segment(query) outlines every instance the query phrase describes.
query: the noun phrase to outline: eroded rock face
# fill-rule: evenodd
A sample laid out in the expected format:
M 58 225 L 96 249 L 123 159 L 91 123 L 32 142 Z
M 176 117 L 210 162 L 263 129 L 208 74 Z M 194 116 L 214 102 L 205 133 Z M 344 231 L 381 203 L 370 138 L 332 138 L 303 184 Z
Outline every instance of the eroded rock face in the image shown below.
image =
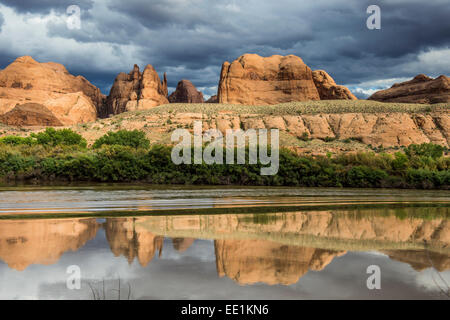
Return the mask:
M 99 226 L 95 218 L 89 218 L 85 219 L 56 219 L 42 220 L 2 221 L 0 225 L 0 260 L 4 261 L 9 267 L 20 271 L 25 269 L 32 264 L 38 264 L 49 265 L 57 262 L 64 252 L 69 251 L 75 251 L 82 247 L 86 242 L 95 237 Z
M 384 102 L 422 103 L 427 103 L 431 104 L 438 103 L 446 103 L 450 102 L 450 78 L 442 75 L 434 79 L 422 74 L 420 74 L 411 80 L 401 83 L 395 84 L 389 89 L 379 91 L 370 96 L 369 99 Z
M 337 85 L 332 77 L 328 73 L 323 70 L 317 70 L 313 72 L 313 79 L 316 87 L 319 93 L 320 100 L 336 100 L 340 99 L 347 100 L 357 100 L 357 98 L 351 93 L 349 89 L 344 86 Z
M 83 76 L 73 76 L 67 71 L 63 65 L 54 62 L 40 63 L 28 56 L 18 58 L 11 64 L 3 70 L 0 71 L 0 114 L 6 113 L 14 108 L 18 105 L 22 105 L 28 103 L 34 103 L 45 106 L 63 125 L 67 125 L 95 121 L 98 115 L 102 113 L 105 96 L 101 94 L 100 90 L 88 81 Z M 36 113 L 42 112 L 37 109 Z
M 219 103 L 258 105 L 266 105 L 293 101 L 316 100 L 320 99 L 319 94 L 314 84 L 311 69 L 298 57 L 291 55 L 285 57 L 277 55 L 265 58 L 255 54 L 246 54 L 231 63 L 225 62 L 222 67 L 218 91 L 218 99 Z
M 225 62 L 222 67 L 218 91 L 218 102 L 222 103 L 256 105 L 267 105 L 295 101 L 302 101 L 328 99 L 356 99 L 347 88 L 335 84 L 333 79 L 325 72 L 321 71 L 316 72 L 316 80 L 314 79 L 313 72 L 299 57 L 292 55 L 284 56 L 276 55 L 269 57 L 264 57 L 254 54 L 246 54 L 231 63 Z
M 188 80 L 181 80 L 178 84 L 176 90 L 170 95 L 168 99 L 170 103 L 203 103 L 204 101 L 202 92 L 198 91 L 194 85 Z
M 238 113 L 232 111 L 226 112 L 220 112 L 216 114 L 177 112 L 150 117 L 144 123 L 162 132 L 171 132 L 180 126 L 185 127 L 192 127 L 195 121 L 203 120 L 203 131 L 211 129 L 219 129 L 224 135 L 228 129 L 279 129 L 282 134 L 290 135 L 296 139 L 306 133 L 310 139 L 320 139 L 331 138 L 340 140 L 351 139 L 357 140 L 367 145 L 389 147 L 407 146 L 411 144 L 432 143 L 441 145 L 446 147 L 450 146 L 450 119 L 446 110 L 427 113 L 409 113 L 403 112 L 381 113 L 344 113 L 289 115 L 269 115 Z M 129 130 L 138 127 L 139 123 L 134 124 L 131 122 L 127 123 Z M 170 118 L 170 125 L 161 125 L 167 123 Z
M 148 109 L 159 105 L 168 103 L 167 79 L 165 73 L 162 83 L 154 67 L 148 64 L 142 73 L 141 73 L 138 66 L 136 64 L 133 69 L 129 74 L 121 73 L 117 76 L 107 99 L 106 105 L 107 113 L 110 114 L 117 114 L 128 111 Z

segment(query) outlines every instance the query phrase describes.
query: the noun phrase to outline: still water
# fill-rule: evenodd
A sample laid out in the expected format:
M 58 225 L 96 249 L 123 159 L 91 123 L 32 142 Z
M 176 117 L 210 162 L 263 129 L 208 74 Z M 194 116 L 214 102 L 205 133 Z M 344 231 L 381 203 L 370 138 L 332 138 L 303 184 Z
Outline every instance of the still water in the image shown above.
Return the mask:
M 291 299 L 450 299 L 450 191 L 429 191 L 276 188 L 230 188 L 115 186 L 104 185 L 69 187 L 0 187 L 0 299 Z M 369 266 L 379 267 L 380 289 L 369 289 L 367 283 L 372 274 L 367 272 Z M 66 272 L 75 266 L 80 272 L 81 289 L 70 289 L 67 284 L 73 275 Z

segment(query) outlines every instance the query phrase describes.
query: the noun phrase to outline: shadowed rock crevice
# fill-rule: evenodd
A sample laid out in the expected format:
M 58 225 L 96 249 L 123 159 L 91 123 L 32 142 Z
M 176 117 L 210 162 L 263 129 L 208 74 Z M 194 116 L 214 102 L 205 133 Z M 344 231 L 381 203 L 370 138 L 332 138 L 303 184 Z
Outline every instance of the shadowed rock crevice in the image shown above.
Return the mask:
M 198 91 L 194 85 L 188 80 L 181 80 L 178 84 L 176 90 L 170 95 L 168 99 L 170 103 L 204 103 L 203 94 L 199 91 Z

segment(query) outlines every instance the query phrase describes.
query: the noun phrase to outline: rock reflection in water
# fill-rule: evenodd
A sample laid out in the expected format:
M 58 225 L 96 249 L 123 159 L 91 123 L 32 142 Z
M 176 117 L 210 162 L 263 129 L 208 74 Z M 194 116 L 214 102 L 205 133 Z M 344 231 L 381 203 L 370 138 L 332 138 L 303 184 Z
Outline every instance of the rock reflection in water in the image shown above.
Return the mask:
M 162 253 L 164 237 L 156 235 L 142 227 L 139 223 L 146 219 L 144 218 L 115 218 L 113 219 L 106 219 L 105 228 L 106 236 L 111 249 L 115 256 L 119 256 L 122 255 L 126 257 L 129 263 L 132 263 L 136 256 L 141 266 L 145 267 L 153 258 L 156 252 L 159 251 L 160 256 Z
M 94 218 L 86 218 L 88 219 L 22 220 L 0 221 L 0 260 L 4 261 L 10 268 L 21 271 L 25 269 L 32 264 L 41 264 L 48 265 L 56 263 L 59 260 L 63 253 L 70 250 L 75 251 L 79 249 L 96 236 L 99 225 Z
M 448 208 L 409 208 L 407 217 L 394 210 L 327 211 L 290 212 L 271 214 L 233 214 L 130 217 L 124 218 L 107 218 L 103 224 L 92 218 L 72 219 L 19 220 L 0 220 L 0 258 L 12 269 L 23 270 L 32 264 L 52 264 L 57 262 L 65 251 L 77 251 L 95 237 L 98 230 L 104 229 L 109 248 L 116 257 L 124 256 L 130 264 L 136 260 L 145 268 L 157 255 L 161 257 L 165 238 L 171 238 L 173 247 L 178 254 L 189 255 L 188 249 L 195 244 L 195 239 L 211 239 L 214 243 L 217 274 L 221 277 L 228 277 L 243 285 L 259 283 L 288 285 L 296 283 L 310 270 L 317 271 L 323 270 L 337 257 L 345 255 L 349 251 L 376 251 L 386 254 L 390 259 L 410 264 L 417 271 L 432 267 L 441 272 L 450 269 L 450 224 L 446 216 Z
M 241 284 L 252 284 L 261 282 L 272 285 L 278 284 L 289 285 L 295 283 L 310 270 L 321 270 L 326 266 L 337 256 L 343 255 L 346 251 L 337 251 L 303 247 L 289 245 L 285 245 L 263 240 L 215 240 L 215 249 L 218 276 L 226 276 L 236 281 Z

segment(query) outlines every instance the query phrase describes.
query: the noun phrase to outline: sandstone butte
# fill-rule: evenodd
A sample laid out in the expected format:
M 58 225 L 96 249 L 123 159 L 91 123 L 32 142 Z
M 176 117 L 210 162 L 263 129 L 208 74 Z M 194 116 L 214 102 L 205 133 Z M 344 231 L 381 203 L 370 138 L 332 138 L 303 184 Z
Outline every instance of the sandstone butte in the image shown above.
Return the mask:
M 28 56 L 18 58 L 3 70 L 0 71 L 0 121 L 7 124 L 24 126 L 29 125 L 56 125 L 60 123 L 66 125 L 95 121 L 103 105 L 105 97 L 100 90 L 83 77 L 71 75 L 63 65 L 54 62 L 40 63 Z
M 257 105 L 268 105 L 296 101 L 348 99 L 355 100 L 355 96 L 345 87 L 336 85 L 334 81 L 326 72 L 321 70 L 313 72 L 299 57 L 292 55 L 284 56 L 276 55 L 269 57 L 262 57 L 256 54 L 244 54 L 231 63 L 225 62 L 222 66 L 218 90 L 218 103 Z
M 198 91 L 194 85 L 188 80 L 181 80 L 177 85 L 176 90 L 168 97 L 169 103 L 203 103 L 204 101 L 202 92 Z
M 111 89 L 106 102 L 106 107 L 107 113 L 103 116 L 113 115 L 128 111 L 141 110 L 145 110 L 160 105 L 169 103 L 167 96 L 168 94 L 166 74 L 164 72 L 164 78 L 162 82 L 152 65 L 147 65 L 142 73 L 140 71 L 138 66 L 135 64 L 133 69 L 129 74 L 121 73 L 117 76 Z
M 391 88 L 379 91 L 370 96 L 368 100 L 374 100 L 382 102 L 393 102 L 416 103 L 427 103 L 431 104 L 438 103 L 450 103 L 450 78 L 442 75 L 434 79 L 423 74 L 419 74 L 410 81 L 394 84 Z

